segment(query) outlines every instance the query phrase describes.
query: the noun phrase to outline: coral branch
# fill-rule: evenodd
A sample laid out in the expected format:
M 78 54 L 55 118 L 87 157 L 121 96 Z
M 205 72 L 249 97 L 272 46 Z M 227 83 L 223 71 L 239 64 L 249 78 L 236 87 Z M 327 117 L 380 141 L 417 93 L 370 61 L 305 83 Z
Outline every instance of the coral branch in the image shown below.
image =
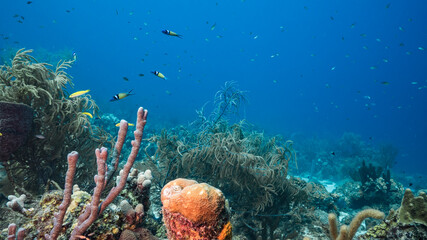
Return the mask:
M 329 226 L 330 234 L 331 239 L 333 239 L 335 240 L 338 236 L 337 230 L 336 215 L 331 213 L 331 214 L 328 215 Z
M 116 187 L 112 188 L 102 204 L 100 204 L 100 200 L 101 194 L 106 185 L 107 179 L 105 175 L 107 171 L 106 161 L 108 156 L 108 152 L 106 148 L 96 149 L 98 175 L 96 175 L 94 179 L 96 184 L 91 203 L 87 205 L 83 214 L 79 216 L 77 225 L 72 232 L 70 239 L 74 240 L 78 238 L 78 236 L 82 235 L 106 208 L 120 193 L 123 189 L 130 171 L 137 156 L 140 146 L 143 132 L 146 122 L 148 111 L 139 107 L 138 111 L 136 129 L 134 133 L 135 138 L 132 142 L 132 149 L 127 161 L 121 173 L 120 180 Z M 126 137 L 127 129 L 127 122 L 122 119 L 119 133 Z M 116 144 L 116 146 L 120 147 L 119 153 L 123 144 Z
M 119 131 L 117 141 L 114 148 L 112 164 L 113 166 L 107 173 L 107 185 L 112 178 L 117 170 L 120 156 L 125 140 L 128 128 L 128 124 L 123 122 L 123 125 L 122 122 L 121 122 Z
M 23 194 L 18 197 L 14 195 L 9 195 L 8 198 L 9 201 L 6 203 L 7 207 L 11 208 L 12 210 L 20 213 L 26 216 L 34 209 L 26 209 L 24 205 L 24 203 L 26 199 L 26 195 L 24 194 Z
M 351 238 L 348 238 L 348 229 L 347 225 L 343 225 L 342 227 L 341 225 L 340 232 L 340 233 L 338 237 L 337 236 L 337 240 L 348 240 Z
M 25 236 L 26 236 L 25 229 L 21 228 L 18 229 L 18 233 L 16 237 L 16 228 L 17 228 L 16 224 L 13 223 L 8 226 L 8 235 L 7 240 L 15 240 L 15 236 L 16 238 L 16 240 L 24 240 Z
M 25 229 L 21 228 L 18 229 L 17 240 L 24 240 L 24 239 L 26 235 Z
M 101 214 L 110 203 L 117 197 L 124 187 L 129 173 L 137 156 L 140 146 L 143 132 L 146 122 L 148 111 L 140 107 L 137 114 L 137 120 L 136 129 L 134 132 L 135 139 L 132 142 L 132 149 L 127 161 L 127 162 L 123 168 L 122 173 L 119 184 L 115 187 L 113 187 L 104 201 L 100 208 L 99 214 Z M 121 125 L 124 124 L 122 120 Z
M 97 218 L 98 216 L 98 206 L 100 202 L 100 197 L 103 190 L 105 186 L 105 180 L 106 164 L 105 164 L 107 157 L 109 151 L 104 147 L 100 149 L 96 149 L 95 153 L 97 158 L 97 166 L 98 174 L 94 178 L 96 185 L 92 198 L 92 200 L 90 204 L 86 206 L 85 212 L 78 218 L 78 223 L 77 227 L 73 230 L 70 239 L 75 239 L 78 235 L 82 235 Z
M 356 233 L 362 222 L 364 220 L 369 217 L 372 218 L 379 219 L 383 219 L 385 216 L 386 215 L 382 212 L 374 209 L 367 209 L 360 212 L 355 216 L 350 224 L 349 229 L 348 235 L 348 239 L 352 239 Z
M 353 239 L 353 238 L 361 224 L 363 220 L 364 220 L 369 217 L 377 219 L 383 219 L 384 217 L 384 213 L 380 211 L 373 209 L 367 209 L 358 213 L 353 219 L 348 228 L 346 225 L 341 226 L 340 231 L 340 233 L 337 237 L 337 227 L 336 218 L 335 214 L 329 214 L 328 219 L 329 219 L 330 229 L 331 239 L 334 240 L 349 240 Z
M 7 239 L 10 240 L 15 240 L 15 235 L 17 226 L 15 226 L 17 225 L 13 223 L 9 225 L 8 228 L 8 235 Z
M 64 191 L 64 197 L 62 202 L 59 208 L 59 212 L 55 214 L 54 226 L 49 235 L 45 234 L 45 238 L 49 240 L 56 240 L 58 236 L 61 231 L 64 217 L 67 210 L 70 204 L 73 185 L 73 180 L 75 175 L 77 162 L 79 154 L 74 150 L 73 152 L 69 153 L 67 157 L 68 165 L 68 169 L 66 175 Z

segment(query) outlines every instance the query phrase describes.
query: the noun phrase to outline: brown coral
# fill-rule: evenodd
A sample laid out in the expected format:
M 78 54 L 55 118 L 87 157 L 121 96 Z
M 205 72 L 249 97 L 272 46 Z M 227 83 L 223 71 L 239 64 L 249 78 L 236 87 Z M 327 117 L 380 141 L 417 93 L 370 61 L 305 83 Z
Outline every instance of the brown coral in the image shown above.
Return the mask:
M 427 196 L 425 192 L 420 192 L 419 196 L 415 197 L 411 190 L 408 187 L 405 191 L 399 211 L 399 222 L 403 223 L 408 224 L 412 222 L 416 222 L 427 226 Z
M 161 197 L 163 205 L 163 217 L 168 233 L 169 239 L 220 239 L 231 239 L 231 225 L 229 222 L 228 212 L 226 210 L 225 198 L 223 194 L 220 190 L 205 183 L 197 183 L 196 181 L 184 179 L 177 179 L 166 184 L 162 191 Z

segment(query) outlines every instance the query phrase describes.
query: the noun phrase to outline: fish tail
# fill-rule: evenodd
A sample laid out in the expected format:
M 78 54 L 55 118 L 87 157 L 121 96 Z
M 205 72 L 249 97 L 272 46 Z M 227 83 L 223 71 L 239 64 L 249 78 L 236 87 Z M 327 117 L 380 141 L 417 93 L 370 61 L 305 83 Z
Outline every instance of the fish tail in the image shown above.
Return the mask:
M 131 89 L 128 93 L 128 95 L 134 95 L 134 93 L 130 93 L 135 89 Z

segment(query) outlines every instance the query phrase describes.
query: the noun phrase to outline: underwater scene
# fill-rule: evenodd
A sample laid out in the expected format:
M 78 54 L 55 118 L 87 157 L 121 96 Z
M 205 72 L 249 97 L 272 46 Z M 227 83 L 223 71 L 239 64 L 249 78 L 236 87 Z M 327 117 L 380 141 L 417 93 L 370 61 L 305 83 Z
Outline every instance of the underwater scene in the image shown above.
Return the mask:
M 142 240 L 211 240 L 265 240 L 288 239 L 308 240 L 393 239 L 427 239 L 427 2 L 421 0 L 407 1 L 335 1 L 185 0 L 181 1 L 105 0 L 43 1 L 3 0 L 0 9 L 0 239 Z

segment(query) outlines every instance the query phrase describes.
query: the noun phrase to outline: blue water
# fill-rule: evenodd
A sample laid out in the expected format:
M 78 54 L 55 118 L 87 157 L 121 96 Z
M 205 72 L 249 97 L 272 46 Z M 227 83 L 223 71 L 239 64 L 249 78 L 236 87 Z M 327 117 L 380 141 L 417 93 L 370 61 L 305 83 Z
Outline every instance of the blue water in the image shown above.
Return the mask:
M 34 0 L 30 5 L 25 1 L 3 1 L 0 5 L 0 48 L 48 49 L 53 52 L 69 48 L 69 55 L 76 51 L 77 61 L 69 72 L 74 78 L 75 90 L 91 89 L 91 93 L 103 112 L 109 112 L 123 118 L 134 116 L 137 105 L 150 109 L 150 122 L 167 126 L 189 123 L 196 118 L 195 110 L 213 99 L 215 93 L 227 81 L 236 81 L 241 89 L 247 91 L 249 102 L 244 107 L 241 116 L 271 134 L 281 134 L 288 137 L 295 133 L 302 133 L 308 136 L 326 136 L 339 139 L 344 132 L 354 132 L 361 135 L 364 140 L 379 143 L 391 143 L 400 149 L 395 170 L 423 173 L 427 168 L 427 31 L 427 1 L 242 1 L 110 1 L 79 0 L 70 1 Z M 108 102 L 114 94 L 131 90 L 136 94 L 117 102 Z M 182 39 L 161 34 L 162 29 L 168 29 L 183 35 Z M 169 78 L 163 81 L 149 72 L 158 70 Z M 15 13 L 24 17 L 21 23 L 17 22 L 21 17 L 14 18 Z

